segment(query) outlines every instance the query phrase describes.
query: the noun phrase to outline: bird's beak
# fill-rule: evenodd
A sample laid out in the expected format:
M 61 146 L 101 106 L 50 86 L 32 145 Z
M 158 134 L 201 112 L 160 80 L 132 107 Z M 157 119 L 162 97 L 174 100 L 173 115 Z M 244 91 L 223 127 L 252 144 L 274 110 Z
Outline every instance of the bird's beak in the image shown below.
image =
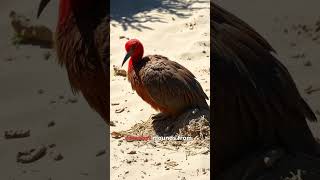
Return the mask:
M 40 4 L 39 5 L 37 14 L 37 18 L 39 18 L 41 14 L 47 5 L 50 1 L 51 0 L 41 0 Z
M 122 67 L 121 65 L 122 68 L 125 63 L 130 57 L 132 53 L 131 49 L 128 53 L 127 51 L 126 57 L 125 55 L 124 59 L 122 63 Z

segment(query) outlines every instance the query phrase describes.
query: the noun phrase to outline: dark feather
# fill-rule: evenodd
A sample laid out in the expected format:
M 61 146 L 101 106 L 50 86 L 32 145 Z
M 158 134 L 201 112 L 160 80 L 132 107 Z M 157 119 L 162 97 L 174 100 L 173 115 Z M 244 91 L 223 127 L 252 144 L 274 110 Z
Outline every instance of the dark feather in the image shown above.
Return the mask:
M 288 71 L 274 55 L 272 55 L 273 49 L 265 39 L 244 22 L 215 4 L 211 2 L 211 43 L 213 47 L 212 53 L 213 79 L 213 116 L 214 114 L 213 130 L 214 167 L 215 171 L 221 171 L 251 152 L 267 147 L 278 146 L 283 146 L 289 151 L 300 151 L 310 153 L 314 153 L 316 149 L 316 145 L 315 140 L 305 120 L 316 121 L 316 117 L 310 108 L 300 95 L 294 82 Z
M 209 107 L 206 101 L 208 98 L 204 92 L 200 84 L 189 70 L 177 63 L 166 58 L 166 57 L 159 55 L 150 55 L 143 58 L 136 64 L 134 64 L 132 72 L 129 72 L 129 81 L 131 82 L 132 86 L 143 99 L 156 109 L 171 115 L 178 115 L 189 108 L 195 107 L 209 109 Z
M 62 27 L 61 23 L 57 28 L 56 37 L 56 46 L 59 64 L 66 67 L 72 91 L 75 93 L 81 92 L 88 103 L 95 111 L 99 113 L 106 123 L 110 124 L 110 112 L 109 108 L 110 96 L 110 91 L 109 87 L 110 79 L 108 58 L 109 60 L 109 19 L 106 15 L 106 1 L 100 0 L 95 3 L 89 3 L 88 11 L 82 11 L 75 9 L 66 20 L 65 24 Z

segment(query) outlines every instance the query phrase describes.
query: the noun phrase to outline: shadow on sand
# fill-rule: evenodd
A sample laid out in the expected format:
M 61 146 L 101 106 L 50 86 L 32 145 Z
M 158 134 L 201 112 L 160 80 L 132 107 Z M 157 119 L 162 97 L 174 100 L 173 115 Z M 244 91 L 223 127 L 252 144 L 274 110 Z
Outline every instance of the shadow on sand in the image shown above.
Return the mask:
M 128 27 L 141 31 L 144 29 L 154 30 L 153 29 L 143 24 L 149 22 L 159 22 L 166 23 L 161 17 L 157 16 L 153 16 L 147 15 L 147 12 L 154 10 L 161 12 L 163 12 L 177 16 L 181 18 L 186 18 L 192 15 L 189 13 L 180 11 L 183 10 L 194 10 L 199 8 L 192 7 L 192 3 L 206 3 L 206 0 L 192 0 L 188 1 L 182 0 L 111 0 L 110 7 L 111 7 L 110 12 L 112 20 L 119 22 L 124 30 L 128 30 Z M 134 15 L 139 13 L 143 13 L 143 15 L 138 17 Z

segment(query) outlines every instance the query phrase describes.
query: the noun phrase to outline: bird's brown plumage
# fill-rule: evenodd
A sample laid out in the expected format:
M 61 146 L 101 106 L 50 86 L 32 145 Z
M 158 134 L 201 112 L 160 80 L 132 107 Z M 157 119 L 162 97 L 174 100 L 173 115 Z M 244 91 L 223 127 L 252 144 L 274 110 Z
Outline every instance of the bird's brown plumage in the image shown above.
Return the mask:
M 109 70 L 108 64 L 109 54 L 109 19 L 107 16 L 107 1 L 103 0 L 97 0 L 93 2 L 81 2 L 80 5 L 74 4 L 77 1 L 72 1 L 71 5 L 81 7 L 80 9 L 73 7 L 70 9 L 63 9 L 68 11 L 64 12 L 64 18 L 60 13 L 60 20 L 57 27 L 55 44 L 57 52 L 59 65 L 66 67 L 72 91 L 75 93 L 81 92 L 88 103 L 95 111 L 99 113 L 106 123 L 110 124 L 110 116 L 109 103 L 110 99 L 109 80 L 110 79 L 108 70 Z M 70 1 L 60 1 L 60 3 L 70 3 Z M 64 8 L 64 4 L 60 4 L 60 8 Z M 82 3 L 88 4 L 85 7 Z
M 208 99 L 201 86 L 190 71 L 176 62 L 172 61 L 165 57 L 160 55 L 148 55 L 132 63 L 132 68 L 129 67 L 128 75 L 128 79 L 132 86 L 132 87 L 142 99 L 151 105 L 154 109 L 158 110 L 167 115 L 173 116 L 177 116 L 189 108 L 200 108 L 209 109 L 206 99 Z
M 306 119 L 315 122 L 316 118 L 313 112 L 300 95 L 295 84 L 288 71 L 272 53 L 274 51 L 267 41 L 248 25 L 236 17 L 215 4 L 211 0 L 211 35 L 213 78 L 213 138 L 213 152 L 214 160 L 212 160 L 215 173 L 221 172 L 232 165 L 234 163 L 252 152 L 258 151 L 268 147 L 277 146 L 285 147 L 289 151 L 296 151 L 308 153 L 316 153 L 316 142 L 307 124 Z

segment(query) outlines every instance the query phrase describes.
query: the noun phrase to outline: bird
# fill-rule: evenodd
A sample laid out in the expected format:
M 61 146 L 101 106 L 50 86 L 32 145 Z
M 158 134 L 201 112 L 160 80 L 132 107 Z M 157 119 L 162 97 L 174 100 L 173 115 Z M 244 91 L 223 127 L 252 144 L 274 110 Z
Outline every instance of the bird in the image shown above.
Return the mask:
M 66 68 L 71 88 L 73 93 L 77 94 L 81 92 L 88 103 L 102 118 L 107 124 L 112 125 L 110 121 L 110 110 L 109 106 L 110 98 L 110 90 L 109 86 L 110 80 L 110 76 L 108 71 L 109 67 L 109 56 L 110 58 L 109 41 L 110 37 L 109 32 L 109 16 L 107 16 L 107 1 L 103 0 L 87 1 L 61 0 L 59 2 L 59 16 L 55 36 L 55 46 L 58 58 L 58 62 L 61 66 Z M 38 10 L 37 17 L 40 16 L 50 0 L 41 0 Z
M 311 108 L 302 97 L 299 92 L 294 81 L 286 67 L 282 64 L 276 56 L 276 52 L 268 42 L 250 26 L 245 22 L 216 4 L 211 0 L 211 22 L 210 26 L 211 32 L 210 36 L 211 38 L 212 75 L 213 81 L 212 96 L 213 106 L 212 110 L 213 116 L 213 165 L 214 173 L 218 174 L 223 172 L 230 167 L 236 162 L 244 159 L 247 155 L 264 150 L 268 148 L 278 147 L 282 147 L 289 153 L 299 152 L 317 156 L 319 152 L 319 146 L 310 129 L 309 128 L 306 120 L 313 122 L 318 121 Z
M 127 53 L 122 63 L 122 67 L 130 57 L 127 74 L 128 80 L 131 84 L 132 89 L 136 91 L 138 95 L 154 109 L 161 112 L 152 118 L 157 121 L 167 119 L 174 119 L 187 110 L 193 108 L 205 109 L 209 110 L 209 106 L 206 101 L 208 97 L 203 90 L 200 84 L 189 70 L 178 63 L 170 60 L 166 57 L 161 55 L 148 55 L 143 57 L 144 52 L 144 48 L 141 42 L 136 39 L 131 39 L 125 43 L 125 49 Z

